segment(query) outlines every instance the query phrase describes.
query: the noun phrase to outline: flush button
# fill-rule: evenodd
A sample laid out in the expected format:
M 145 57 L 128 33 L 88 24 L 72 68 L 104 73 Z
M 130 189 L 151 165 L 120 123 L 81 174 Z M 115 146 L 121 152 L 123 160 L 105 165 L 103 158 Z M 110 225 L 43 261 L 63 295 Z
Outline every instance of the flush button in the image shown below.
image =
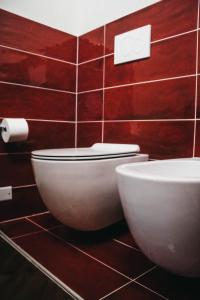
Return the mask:
M 148 25 L 129 31 L 125 33 L 115 36 L 114 57 L 114 63 L 117 64 L 123 63 L 140 59 L 150 57 L 151 34 L 151 33 L 151 25 Z

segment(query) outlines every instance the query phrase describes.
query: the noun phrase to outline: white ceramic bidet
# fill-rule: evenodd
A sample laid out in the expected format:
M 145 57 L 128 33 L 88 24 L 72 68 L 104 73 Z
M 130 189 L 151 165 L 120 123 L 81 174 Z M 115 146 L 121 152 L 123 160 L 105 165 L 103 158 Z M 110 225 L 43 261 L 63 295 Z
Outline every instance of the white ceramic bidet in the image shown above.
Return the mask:
M 53 215 L 64 224 L 76 229 L 83 230 L 97 230 L 112 224 L 118 221 L 123 217 L 121 205 L 117 188 L 117 181 L 115 171 L 115 167 L 121 164 L 148 160 L 148 155 L 137 154 L 140 148 L 136 145 L 104 144 L 96 144 L 89 148 L 40 150 L 32 152 L 32 162 L 36 183 L 44 203 Z
M 116 170 L 118 175 L 118 184 L 124 213 L 133 237 L 147 257 L 157 264 L 168 270 L 184 276 L 200 276 L 200 161 L 188 159 L 189 160 L 171 160 L 148 162 L 118 166 Z

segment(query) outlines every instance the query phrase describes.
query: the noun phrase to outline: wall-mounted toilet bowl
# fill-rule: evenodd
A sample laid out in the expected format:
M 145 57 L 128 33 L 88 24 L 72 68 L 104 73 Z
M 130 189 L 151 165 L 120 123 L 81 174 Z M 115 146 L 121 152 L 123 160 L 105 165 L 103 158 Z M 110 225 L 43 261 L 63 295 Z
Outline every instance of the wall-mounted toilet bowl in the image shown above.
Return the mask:
M 136 145 L 104 144 L 96 144 L 89 148 L 65 149 L 37 150 L 32 152 L 32 162 L 36 183 L 41 196 L 46 206 L 53 215 L 64 224 L 79 230 L 97 230 L 110 225 L 120 220 L 123 216 L 122 210 L 117 187 L 117 181 L 115 171 L 115 167 L 121 164 L 148 160 L 148 155 L 142 154 L 137 154 L 140 148 Z
M 125 217 L 128 223 L 131 233 L 143 252 L 153 261 L 157 264 L 168 270 L 183 276 L 200 276 L 200 161 L 191 159 L 179 159 L 175 160 L 168 160 L 122 165 L 117 167 L 119 189 Z

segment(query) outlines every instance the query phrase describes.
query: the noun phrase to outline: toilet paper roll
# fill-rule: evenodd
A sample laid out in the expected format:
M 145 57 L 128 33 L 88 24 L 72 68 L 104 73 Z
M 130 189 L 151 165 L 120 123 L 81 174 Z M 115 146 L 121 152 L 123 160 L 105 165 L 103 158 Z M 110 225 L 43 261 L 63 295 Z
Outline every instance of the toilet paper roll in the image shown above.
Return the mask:
M 6 118 L 4 119 L 3 119 L 1 124 L 3 128 L 2 133 L 1 131 L 2 138 L 5 143 L 22 141 L 26 140 L 28 136 L 29 131 L 28 124 L 26 120 L 22 118 Z

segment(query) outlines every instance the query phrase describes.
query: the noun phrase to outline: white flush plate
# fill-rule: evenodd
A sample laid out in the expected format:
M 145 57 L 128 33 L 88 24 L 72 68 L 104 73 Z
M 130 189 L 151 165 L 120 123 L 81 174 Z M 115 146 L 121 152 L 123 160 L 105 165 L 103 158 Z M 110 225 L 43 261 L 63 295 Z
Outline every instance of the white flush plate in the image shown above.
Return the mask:
M 151 25 L 147 25 L 127 32 L 119 35 L 115 36 L 114 57 L 114 64 L 118 64 L 136 60 L 144 58 L 150 57 L 151 34 Z
M 12 198 L 12 188 L 11 186 L 8 186 L 4 187 L 0 187 L 0 201 L 9 200 L 13 199 Z

